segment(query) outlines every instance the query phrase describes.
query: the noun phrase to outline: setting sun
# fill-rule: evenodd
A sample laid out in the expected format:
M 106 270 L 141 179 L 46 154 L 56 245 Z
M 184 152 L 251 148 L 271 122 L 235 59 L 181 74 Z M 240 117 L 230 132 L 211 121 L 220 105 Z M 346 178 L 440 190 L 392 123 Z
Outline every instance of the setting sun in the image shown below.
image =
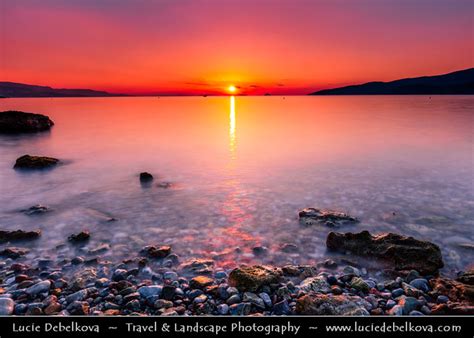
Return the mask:
M 232 93 L 235 93 L 237 89 L 234 85 L 230 85 L 228 88 L 228 91 Z

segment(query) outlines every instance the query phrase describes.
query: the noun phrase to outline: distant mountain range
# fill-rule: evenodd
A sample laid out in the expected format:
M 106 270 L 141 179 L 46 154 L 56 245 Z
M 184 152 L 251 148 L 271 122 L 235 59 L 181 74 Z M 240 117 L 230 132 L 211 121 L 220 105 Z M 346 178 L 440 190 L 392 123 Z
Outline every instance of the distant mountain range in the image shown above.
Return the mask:
M 99 91 L 88 89 L 60 89 L 43 86 L 32 85 L 12 82 L 0 82 L 0 97 L 73 97 L 99 97 L 124 96 L 120 94 L 113 94 L 103 91 Z
M 321 90 L 308 95 L 436 95 L 459 94 L 474 94 L 474 68 L 458 71 L 442 75 L 402 79 L 389 82 L 371 82 L 363 84 L 347 86 L 338 88 Z
M 401 79 L 389 82 L 370 82 L 363 84 L 353 85 L 331 89 L 326 89 L 311 93 L 308 95 L 419 95 L 474 94 L 474 68 L 467 69 L 441 75 Z M 68 89 L 9 82 L 0 82 L 0 97 L 9 97 L 13 98 L 18 97 L 101 97 L 128 96 L 125 94 L 118 94 L 88 89 Z

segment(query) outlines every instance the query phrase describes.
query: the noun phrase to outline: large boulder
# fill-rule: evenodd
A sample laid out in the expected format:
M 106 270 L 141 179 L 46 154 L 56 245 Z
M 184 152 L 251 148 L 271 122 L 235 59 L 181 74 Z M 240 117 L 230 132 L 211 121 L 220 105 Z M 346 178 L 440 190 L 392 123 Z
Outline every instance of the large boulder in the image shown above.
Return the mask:
M 39 114 L 28 113 L 17 111 L 5 111 L 0 113 L 0 133 L 6 133 L 10 134 L 21 133 L 30 133 L 43 131 L 48 130 L 54 125 L 53 121 L 47 116 Z
M 264 266 L 257 265 L 253 266 L 244 266 L 235 269 L 230 272 L 228 281 L 230 285 L 235 287 L 242 291 L 256 292 L 260 288 L 265 285 L 275 284 L 279 282 L 282 276 L 282 272 L 280 269 Z
M 367 308 L 370 308 L 370 304 L 362 298 L 357 296 L 337 295 L 337 296 L 311 292 L 297 299 L 296 306 L 296 313 L 300 315 L 359 315 L 369 315 Z
M 354 224 L 360 221 L 356 218 L 351 216 L 345 213 L 326 209 L 306 208 L 299 212 L 299 219 L 301 224 L 307 225 L 311 225 L 320 224 L 332 227 L 349 224 Z
M 435 273 L 444 266 L 441 254 L 440 248 L 431 242 L 418 240 L 413 238 L 391 233 L 373 236 L 367 231 L 363 231 L 359 233 L 344 233 L 330 232 L 327 237 L 326 244 L 328 249 L 334 251 L 345 252 L 349 251 L 353 254 L 364 256 L 373 257 L 390 262 L 395 270 L 415 270 L 423 274 L 430 274 Z
M 17 159 L 14 168 L 17 169 L 40 169 L 49 168 L 55 166 L 59 163 L 59 160 L 55 158 L 40 156 L 23 155 Z

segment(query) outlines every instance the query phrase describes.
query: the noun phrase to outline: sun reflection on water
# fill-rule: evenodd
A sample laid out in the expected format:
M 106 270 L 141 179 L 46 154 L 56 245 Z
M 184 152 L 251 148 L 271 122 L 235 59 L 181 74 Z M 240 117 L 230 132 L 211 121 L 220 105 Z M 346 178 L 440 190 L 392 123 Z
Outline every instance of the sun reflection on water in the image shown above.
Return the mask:
M 229 147 L 232 159 L 235 159 L 236 147 L 236 126 L 235 105 L 235 97 L 231 95 L 230 100 L 230 108 L 229 121 L 230 119 L 229 126 Z
M 227 168 L 227 173 L 228 177 L 223 183 L 222 187 L 225 192 L 225 197 L 222 201 L 220 211 L 226 222 L 225 226 L 214 229 L 214 236 L 212 240 L 209 244 L 209 249 L 214 252 L 214 256 L 219 256 L 219 266 L 234 266 L 236 261 L 243 263 L 249 263 L 252 257 L 249 253 L 252 247 L 260 243 L 261 239 L 253 235 L 249 227 L 254 221 L 254 215 L 250 211 L 253 206 L 253 201 L 248 197 L 248 193 L 242 185 L 240 179 L 237 167 L 237 159 L 236 154 L 237 148 L 236 125 L 236 109 L 235 96 L 231 96 L 229 104 L 229 147 L 230 159 Z

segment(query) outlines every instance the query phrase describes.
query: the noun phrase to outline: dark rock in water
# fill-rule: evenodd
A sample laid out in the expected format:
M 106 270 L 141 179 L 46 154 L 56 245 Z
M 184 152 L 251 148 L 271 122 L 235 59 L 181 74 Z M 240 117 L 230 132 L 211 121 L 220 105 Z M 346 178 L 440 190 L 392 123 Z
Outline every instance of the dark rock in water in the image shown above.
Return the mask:
M 36 114 L 17 111 L 5 111 L 0 113 L 0 133 L 14 134 L 19 133 L 31 133 L 49 130 L 54 124 L 52 120 L 50 120 L 48 116 L 45 116 L 40 114 Z
M 41 234 L 41 230 L 29 231 L 18 230 L 12 231 L 4 231 L 0 230 L 0 242 L 7 242 L 25 240 L 29 240 L 38 238 Z
M 342 233 L 330 232 L 327 237 L 326 244 L 329 250 L 343 252 L 349 251 L 353 254 L 378 258 L 390 262 L 396 270 L 416 270 L 423 274 L 435 273 L 444 266 L 442 259 L 441 252 L 438 246 L 430 242 L 418 240 L 413 238 L 391 233 L 373 236 L 367 231 L 363 231 L 359 233 Z
M 324 209 L 309 208 L 305 208 L 299 212 L 299 218 L 301 223 L 305 225 L 310 225 L 321 224 L 325 225 L 329 227 L 333 227 L 341 225 L 352 224 L 359 222 L 357 218 L 351 216 L 345 213 Z
M 173 184 L 169 182 L 161 182 L 157 184 L 157 187 L 165 189 L 171 188 Z
M 264 246 L 258 246 L 253 248 L 252 247 L 252 251 L 255 256 L 263 256 L 267 254 L 268 252 L 268 248 Z
M 55 158 L 40 156 L 23 155 L 17 159 L 14 168 L 17 169 L 40 169 L 49 168 L 55 166 L 59 163 L 59 160 Z
M 336 295 L 338 296 L 327 295 L 312 292 L 297 299 L 296 308 L 296 313 L 302 315 L 370 315 L 366 307 L 370 306 L 369 303 L 360 297 L 356 296 Z
M 153 246 L 148 246 L 144 247 L 141 251 L 141 254 L 144 254 L 152 258 L 164 258 L 170 254 L 171 252 L 171 247 L 166 245 L 164 246 L 157 247 Z
M 151 174 L 147 172 L 141 172 L 139 178 L 140 176 L 140 182 L 145 183 L 152 181 L 154 179 L 152 174 Z
M 21 210 L 20 211 L 27 215 L 36 215 L 43 214 L 52 210 L 48 207 L 43 205 L 38 204 L 38 205 L 31 206 L 30 208 Z
M 92 255 L 96 255 L 104 253 L 110 249 L 110 244 L 106 243 L 101 243 L 96 247 L 88 250 L 88 254 Z
M 3 250 L 0 250 L 0 257 L 5 257 L 15 259 L 20 257 L 28 253 L 28 250 L 20 248 L 12 247 L 8 247 Z
M 290 243 L 284 243 L 280 248 L 281 251 L 287 253 L 294 253 L 298 251 L 298 246 L 296 244 Z
M 72 258 L 71 260 L 71 264 L 76 265 L 78 265 L 84 263 L 85 259 L 83 257 L 79 256 Z
M 282 275 L 282 271 L 280 269 L 263 266 L 256 265 L 254 266 L 244 266 L 235 269 L 230 272 L 229 277 L 229 285 L 236 287 L 242 291 L 249 291 L 253 292 L 258 290 L 261 286 L 277 283 L 279 282 Z
M 90 238 L 90 234 L 89 231 L 81 231 L 81 232 L 77 234 L 73 234 L 68 237 L 68 241 L 73 242 L 81 242 L 86 241 Z

